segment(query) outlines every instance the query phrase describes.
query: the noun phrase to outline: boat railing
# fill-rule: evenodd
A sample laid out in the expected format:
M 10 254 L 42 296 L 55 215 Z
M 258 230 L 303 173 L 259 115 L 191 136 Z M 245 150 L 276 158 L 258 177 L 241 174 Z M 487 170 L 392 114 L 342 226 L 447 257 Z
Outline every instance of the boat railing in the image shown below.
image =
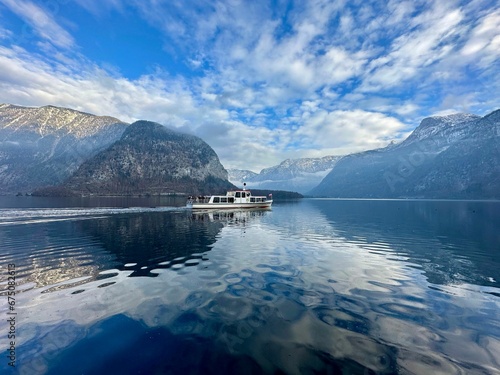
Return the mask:
M 196 197 L 190 197 L 191 204 L 192 203 L 209 203 L 210 199 L 210 196 L 198 196 Z
M 268 201 L 267 197 L 263 196 L 254 196 L 250 197 L 250 203 L 266 202 Z

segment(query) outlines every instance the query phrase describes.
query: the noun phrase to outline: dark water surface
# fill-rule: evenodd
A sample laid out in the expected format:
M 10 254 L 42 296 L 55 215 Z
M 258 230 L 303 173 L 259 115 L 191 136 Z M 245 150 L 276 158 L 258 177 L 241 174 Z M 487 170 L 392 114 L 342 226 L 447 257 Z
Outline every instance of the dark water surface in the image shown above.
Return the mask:
M 0 374 L 31 374 L 364 374 L 500 374 L 500 202 L 426 201 L 307 200 L 275 204 L 271 211 L 194 213 L 182 207 L 184 201 L 171 198 L 141 199 L 48 200 L 25 197 L 0 197 L 0 316 Z M 8 366 L 9 307 L 7 298 L 8 264 L 16 264 L 15 370 Z

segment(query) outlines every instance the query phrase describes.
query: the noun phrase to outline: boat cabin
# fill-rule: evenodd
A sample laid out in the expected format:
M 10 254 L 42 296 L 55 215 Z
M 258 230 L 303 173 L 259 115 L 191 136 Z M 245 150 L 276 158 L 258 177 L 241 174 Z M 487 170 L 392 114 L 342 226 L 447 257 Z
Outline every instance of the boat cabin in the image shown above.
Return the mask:
M 201 203 L 211 203 L 215 204 L 222 203 L 232 203 L 236 204 L 241 203 L 253 203 L 266 202 L 267 198 L 264 196 L 252 196 L 250 190 L 239 190 L 235 191 L 228 191 L 225 196 L 217 196 L 217 195 L 205 197 L 197 197 L 194 202 Z
M 242 189 L 244 190 L 227 191 L 226 195 L 217 195 L 207 196 L 189 197 L 187 204 L 188 207 L 195 208 L 269 208 L 273 202 L 271 193 L 269 199 L 265 196 L 253 196 L 249 190 Z

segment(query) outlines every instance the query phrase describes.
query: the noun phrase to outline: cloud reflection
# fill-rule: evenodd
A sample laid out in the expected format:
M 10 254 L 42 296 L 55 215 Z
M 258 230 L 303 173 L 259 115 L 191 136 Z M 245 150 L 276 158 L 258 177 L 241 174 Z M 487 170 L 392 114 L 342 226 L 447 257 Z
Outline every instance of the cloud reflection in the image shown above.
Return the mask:
M 197 355 L 187 356 L 193 368 L 202 369 L 209 357 L 217 364 L 248 359 L 256 369 L 269 373 L 280 371 L 287 373 L 341 371 L 356 373 L 494 373 L 499 366 L 498 357 L 500 330 L 498 315 L 499 298 L 483 292 L 495 289 L 481 283 L 433 283 L 432 268 L 438 273 L 453 272 L 451 266 L 465 253 L 466 247 L 453 247 L 456 243 L 449 227 L 445 226 L 431 236 L 426 228 L 435 219 L 428 209 L 415 202 L 393 203 L 395 211 L 377 209 L 365 202 L 364 210 L 351 201 L 350 210 L 341 203 L 317 200 L 291 205 L 277 205 L 270 212 L 195 216 L 163 213 L 176 218 L 157 218 L 158 226 L 148 219 L 121 217 L 111 223 L 82 221 L 80 227 L 100 240 L 104 247 L 123 263 L 129 262 L 144 266 L 140 253 L 131 249 L 145 245 L 136 238 L 127 242 L 126 236 L 116 245 L 104 234 L 125 226 L 130 233 L 139 236 L 141 228 L 150 228 L 147 237 L 157 236 L 173 246 L 186 246 L 193 227 L 200 235 L 199 242 L 211 250 L 204 253 L 205 260 L 193 266 L 148 269 L 158 277 L 129 277 L 136 269 L 109 269 L 113 277 L 86 283 L 84 292 L 72 294 L 75 288 L 42 294 L 36 289 L 24 292 L 19 305 L 24 307 L 20 326 L 29 327 L 19 343 L 25 352 L 44 359 L 47 367 L 70 360 L 73 349 L 89 346 L 93 338 L 80 332 L 96 332 L 99 343 L 115 332 L 109 325 L 118 320 L 123 330 L 135 330 L 139 322 L 143 327 L 137 332 L 140 337 L 146 332 L 163 337 L 161 341 L 149 340 L 141 341 L 140 356 L 159 345 L 165 350 L 175 343 Z M 56 350 L 40 343 L 52 338 L 56 343 L 61 333 L 55 328 L 61 325 L 67 329 L 65 342 Z M 480 248 L 469 257 L 473 282 L 481 266 Z M 437 245 L 449 248 L 448 258 L 441 261 L 428 250 Z M 113 355 L 120 357 L 128 353 L 128 347 L 116 347 Z M 115 283 L 103 288 L 98 288 L 104 281 Z M 397 211 L 402 211 L 405 215 L 392 218 Z M 165 223 L 175 223 L 167 232 Z M 28 363 L 27 357 L 21 357 L 19 362 Z M 391 229 L 401 223 L 398 233 Z M 383 223 L 377 227 L 375 217 Z

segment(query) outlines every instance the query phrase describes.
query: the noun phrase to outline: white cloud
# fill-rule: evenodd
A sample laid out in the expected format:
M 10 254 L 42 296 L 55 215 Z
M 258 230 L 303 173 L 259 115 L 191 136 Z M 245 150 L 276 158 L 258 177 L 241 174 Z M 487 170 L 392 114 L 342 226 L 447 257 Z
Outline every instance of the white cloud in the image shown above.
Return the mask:
M 9 38 L 14 34 L 11 31 L 1 27 L 0 25 L 0 40 Z
M 344 111 L 339 110 L 330 112 L 322 110 L 315 113 L 305 121 L 304 125 L 296 132 L 296 136 L 302 138 L 302 143 L 310 146 L 307 148 L 338 148 L 350 152 L 354 152 L 386 146 L 390 140 L 398 140 L 406 126 L 395 118 L 379 113 L 360 110 Z
M 459 25 L 463 18 L 462 12 L 458 9 L 450 9 L 435 2 L 433 7 L 413 18 L 408 31 L 393 40 L 388 54 L 384 54 L 370 63 L 361 90 L 367 92 L 383 90 L 404 84 L 418 76 L 425 74 L 427 67 L 441 59 L 451 52 L 454 44 L 454 39 L 460 32 Z
M 58 47 L 67 48 L 74 46 L 74 38 L 54 20 L 53 14 L 32 2 L 27 0 L 0 0 L 0 1 L 14 13 L 26 22 L 26 27 L 23 27 L 22 34 L 17 37 L 22 38 L 29 37 L 31 30 L 28 30 L 28 25 L 32 28 L 34 32 L 44 39 L 49 41 Z M 53 12 L 57 12 L 58 7 L 53 8 Z
M 149 0 L 141 2 L 78 0 L 79 4 L 103 21 L 109 16 L 137 14 L 162 33 L 166 49 L 197 76 L 173 77 L 161 70 L 133 79 L 121 76 L 120 67 L 106 68 L 71 52 L 67 48 L 78 44 L 56 21 L 57 14 L 28 1 L 0 0 L 35 30 L 42 40 L 37 43 L 37 52 L 28 52 L 18 47 L 0 47 L 0 101 L 29 105 L 61 105 L 98 114 L 111 115 L 127 121 L 146 119 L 160 122 L 200 136 L 216 150 L 225 166 L 258 170 L 291 158 L 343 153 L 384 146 L 392 139 L 401 139 L 409 129 L 402 121 L 413 125 L 424 116 L 451 108 L 494 108 L 500 73 L 495 67 L 498 61 L 500 12 L 484 10 L 484 3 L 476 0 L 460 7 L 457 2 L 415 1 L 364 2 L 360 6 L 344 1 L 304 1 L 278 3 L 275 10 L 266 2 L 230 1 L 198 2 L 187 7 L 183 1 L 161 1 Z M 466 70 L 478 69 L 478 75 L 487 85 L 469 81 Z M 0 38 L 13 36 L 0 28 Z
M 470 34 L 470 37 L 467 42 L 461 50 L 462 56 L 471 57 L 477 60 L 479 57 L 479 65 L 488 66 L 492 64 L 500 58 L 500 10 L 498 10 L 481 18 Z
M 28 105 L 43 105 L 50 104 L 72 108 L 100 115 L 109 115 L 130 122 L 140 119 L 145 119 L 159 122 L 199 136 L 214 148 L 226 167 L 244 167 L 263 168 L 281 161 L 281 152 L 289 138 L 286 131 L 275 131 L 262 127 L 256 127 L 232 119 L 231 112 L 220 107 L 218 102 L 208 101 L 199 102 L 195 94 L 184 87 L 181 82 L 150 76 L 143 76 L 136 80 L 113 76 L 93 65 L 78 65 L 74 62 L 75 70 L 70 72 L 61 64 L 50 64 L 20 48 L 12 49 L 0 47 L 0 102 Z

